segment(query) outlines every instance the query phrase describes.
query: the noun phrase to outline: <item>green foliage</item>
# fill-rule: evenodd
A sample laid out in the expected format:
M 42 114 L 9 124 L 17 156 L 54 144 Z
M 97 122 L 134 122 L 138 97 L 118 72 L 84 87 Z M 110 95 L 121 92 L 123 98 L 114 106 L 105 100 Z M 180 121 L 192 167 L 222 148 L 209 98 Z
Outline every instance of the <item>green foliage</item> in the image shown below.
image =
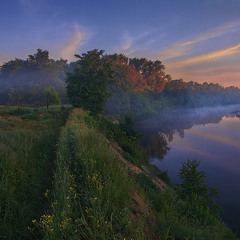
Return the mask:
M 217 211 L 219 208 L 216 204 L 216 202 L 211 198 L 219 196 L 218 195 L 218 193 L 217 189 L 210 187 L 205 183 L 206 173 L 203 171 L 199 171 L 198 168 L 200 164 L 200 162 L 195 159 L 193 160 L 187 160 L 185 163 L 184 161 L 182 167 L 179 172 L 179 175 L 183 182 L 179 185 L 178 189 L 180 197 L 185 200 L 192 201 L 193 199 L 197 199 L 197 200 L 193 202 L 198 203 L 198 205 L 205 207 L 209 207 L 211 211 L 215 213 L 217 216 Z
M 111 96 L 110 92 L 108 90 L 109 85 L 113 80 L 113 72 L 111 68 L 110 64 L 107 60 L 102 57 L 104 51 L 95 49 L 95 50 L 86 52 L 81 56 L 77 55 L 75 56 L 81 59 L 77 62 L 80 64 L 80 68 L 75 69 L 73 73 L 68 74 L 67 81 L 67 95 L 71 104 L 76 107 L 81 107 L 89 111 L 95 115 L 103 112 L 104 108 L 107 98 Z
M 48 100 L 48 104 L 52 104 L 56 105 L 61 104 L 61 100 L 59 96 L 57 91 L 56 90 L 53 86 L 47 88 L 46 89 L 45 87 L 44 92 Z
M 44 196 L 47 189 L 51 188 L 56 147 L 59 129 L 65 122 L 67 115 L 66 109 L 62 111 L 60 108 L 50 109 L 50 113 L 47 113 L 45 108 L 40 108 L 36 109 L 30 108 L 21 108 L 19 113 L 15 107 L 0 107 L 0 115 L 4 116 L 0 123 L 0 207 L 0 239 L 40 239 L 41 234 L 37 230 L 33 231 L 33 227 L 32 220 L 40 217 L 42 212 L 49 206 Z M 32 120 L 33 116 L 36 116 L 36 120 Z M 16 116 L 13 115 L 15 112 Z
M 146 175 L 141 173 L 142 174 L 136 174 L 135 177 L 137 181 L 138 184 L 142 187 L 148 192 L 152 190 L 156 190 L 155 191 L 159 190 L 156 185 L 152 182 L 151 178 L 147 176 Z
M 119 125 L 120 129 L 131 139 L 135 139 L 135 140 L 139 139 L 141 135 L 139 131 L 135 128 L 135 120 L 133 114 L 129 111 L 127 111 L 122 117 L 122 118 Z
M 127 177 L 122 175 L 122 171 L 120 167 L 119 157 L 106 141 L 105 137 L 97 130 L 93 118 L 88 128 L 85 119 L 91 119 L 87 113 L 81 110 L 75 110 L 70 116 L 66 125 L 62 130 L 61 136 L 59 140 L 54 183 L 54 187 L 52 191 L 51 208 L 48 213 L 42 216 L 38 225 L 43 231 L 44 239 L 54 239 L 58 240 L 63 239 L 127 239 L 136 238 L 140 240 L 144 239 L 141 231 L 133 226 L 129 219 L 134 182 Z
M 36 104 L 40 105 L 46 103 L 46 98 L 44 94 L 44 89 L 53 86 L 58 93 L 62 101 L 66 103 L 66 85 L 65 80 L 66 76 L 71 83 L 67 90 L 71 103 L 75 106 L 80 106 L 90 110 L 94 113 L 102 112 L 107 99 L 112 95 L 114 96 L 107 102 L 105 110 L 106 114 L 117 114 L 126 112 L 128 108 L 138 117 L 152 116 L 158 112 L 162 107 L 193 107 L 210 106 L 224 104 L 233 104 L 240 103 L 240 89 L 232 86 L 225 88 L 218 84 L 209 83 L 185 82 L 181 79 L 172 80 L 170 75 L 165 73 L 165 67 L 159 60 L 153 61 L 143 58 L 129 58 L 121 54 L 102 55 L 103 51 L 94 50 L 80 56 L 76 55 L 81 59 L 77 62 L 72 62 L 68 64 L 66 60 L 60 59 L 58 60 L 50 59 L 48 51 L 38 48 L 35 54 L 29 55 L 27 59 L 15 59 L 3 64 L 0 73 L 0 104 Z M 110 79 L 116 80 L 111 83 Z M 108 65 L 112 65 L 110 70 Z M 68 77 L 66 72 L 69 72 Z
M 142 155 L 136 139 L 130 138 L 118 125 L 113 123 L 102 116 L 94 118 L 81 109 L 74 109 L 70 115 L 66 124 L 62 129 L 57 146 L 55 145 L 58 135 L 59 128 L 64 122 L 67 112 L 65 108 L 60 106 L 51 106 L 48 111 L 44 108 L 27 108 L 21 113 L 11 121 L 0 121 L 0 169 L 1 173 L 0 190 L 0 227 L 1 237 L 11 239 L 47 239 L 51 240 L 72 239 L 139 239 L 161 239 L 184 240 L 188 239 L 203 240 L 237 240 L 229 228 L 225 226 L 213 212 L 199 201 L 200 197 L 195 194 L 190 194 L 186 198 L 180 197 L 178 190 L 171 185 L 163 191 L 152 181 L 158 177 L 163 177 L 167 179 L 166 173 L 161 173 L 156 167 L 145 164 L 143 168 Z M 198 176 L 194 183 L 204 184 L 204 174 L 198 174 L 197 168 L 199 164 L 196 160 L 195 163 L 185 164 L 186 169 L 182 170 L 183 176 Z M 14 117 L 8 113 L 14 108 L 0 107 L 0 113 L 3 118 Z M 142 173 L 138 174 L 129 170 L 127 165 L 142 168 Z M 117 145 L 126 146 L 127 152 L 122 151 Z M 131 164 L 122 160 L 123 155 Z M 189 182 L 190 189 L 195 189 Z M 35 116 L 37 120 L 29 120 Z M 188 169 L 192 174 L 187 175 Z
M 58 60 L 49 59 L 49 52 L 37 48 L 37 52 L 26 59 L 15 59 L 3 64 L 1 67 L 0 76 L 0 104 L 12 104 L 10 105 L 18 104 L 43 104 L 46 102 L 46 98 L 44 94 L 44 89 L 53 86 L 57 91 L 61 97 L 66 101 L 65 86 L 65 73 L 67 66 L 67 61 L 62 59 Z
M 101 116 L 97 119 L 92 117 L 88 115 L 85 116 L 85 121 L 89 128 L 95 128 L 102 132 L 107 138 L 117 143 L 120 148 L 121 146 L 122 150 L 124 150 L 122 154 L 124 158 L 128 161 L 133 163 L 137 165 L 148 162 L 147 158 L 143 156 L 142 151 L 142 149 L 138 141 L 139 132 L 136 130 L 134 126 L 131 126 L 131 130 L 135 133 L 137 134 L 137 138 L 134 134 L 135 137 L 127 136 L 126 132 L 122 130 L 122 128 L 116 123 L 114 123 L 106 118 L 102 116 Z M 122 119 L 124 118 L 123 116 Z
M 213 214 L 209 210 L 209 208 L 199 206 L 197 198 L 193 198 L 191 202 L 182 200 L 178 196 L 177 192 L 172 188 L 168 188 L 162 193 L 158 191 L 148 190 L 147 194 L 151 200 L 154 208 L 157 212 L 156 219 L 156 223 L 159 227 L 159 235 L 169 237 L 165 239 L 184 240 L 188 239 L 203 240 L 224 240 L 226 239 L 231 240 L 235 240 L 237 239 L 230 229 Z

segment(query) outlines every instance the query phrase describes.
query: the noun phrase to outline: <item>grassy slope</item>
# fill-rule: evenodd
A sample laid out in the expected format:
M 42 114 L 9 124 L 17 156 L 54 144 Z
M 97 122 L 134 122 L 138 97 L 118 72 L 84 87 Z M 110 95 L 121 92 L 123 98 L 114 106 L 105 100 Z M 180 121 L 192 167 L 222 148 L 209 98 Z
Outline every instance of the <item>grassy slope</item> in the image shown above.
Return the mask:
M 178 199 L 176 194 L 172 187 L 168 188 L 160 178 L 163 174 L 142 159 L 138 159 L 137 145 L 122 133 L 119 128 L 101 118 L 97 120 L 91 117 L 81 109 L 75 109 L 71 113 L 66 125 L 63 129 L 59 141 L 54 186 L 51 193 L 52 208 L 42 216 L 37 226 L 43 230 L 45 239 L 161 239 L 202 239 L 206 240 L 235 239 L 231 231 L 220 222 L 212 217 L 208 211 L 198 207 L 196 202 L 191 205 Z M 122 147 L 118 146 L 115 141 Z
M 64 110 L 61 114 L 59 109 L 52 109 L 47 113 L 43 110 L 26 109 L 16 117 L 17 110 L 11 110 L 1 109 L 0 160 L 1 175 L 0 190 L 0 239 L 44 239 L 154 239 L 202 239 L 207 240 L 236 239 L 229 229 L 220 222 L 212 217 L 208 211 L 198 207 L 197 202 L 185 203 L 178 198 L 173 187 L 168 187 L 161 179 L 168 180 L 167 176 L 151 165 L 143 158 L 139 146 L 134 138 L 130 138 L 117 126 L 103 118 L 96 119 L 89 116 L 87 112 L 80 109 L 74 109 L 69 116 L 66 125 L 62 128 L 56 149 L 55 144 L 57 140 L 59 128 L 64 122 Z
M 65 127 L 62 132 L 59 143 L 59 148 L 56 168 L 55 181 L 53 192 L 53 203 L 51 211 L 40 219 L 40 225 L 44 230 L 46 239 L 65 239 L 66 237 L 70 239 L 122 239 L 126 238 L 139 239 L 145 239 L 142 230 L 143 219 L 138 219 L 139 225 L 137 228 L 133 223 L 129 222 L 129 216 L 131 209 L 132 194 L 136 191 L 133 179 L 128 176 L 124 173 L 124 166 L 119 160 L 119 155 L 109 144 L 104 136 L 93 127 L 88 127 L 85 122 L 85 118 L 88 114 L 79 109 L 72 112 Z

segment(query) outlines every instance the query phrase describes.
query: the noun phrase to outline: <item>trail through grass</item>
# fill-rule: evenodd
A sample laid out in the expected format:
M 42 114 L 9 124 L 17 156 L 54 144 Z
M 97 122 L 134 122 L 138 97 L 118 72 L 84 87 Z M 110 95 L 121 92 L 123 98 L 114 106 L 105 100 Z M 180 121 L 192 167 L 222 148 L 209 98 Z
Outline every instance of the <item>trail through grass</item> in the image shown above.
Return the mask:
M 48 112 L 45 108 L 23 108 L 19 109 L 14 107 L 0 107 L 0 200 L 0 239 L 31 239 L 34 237 L 40 237 L 39 232 L 35 232 L 31 231 L 33 225 L 32 220 L 40 216 L 48 206 L 46 199 L 44 194 L 48 188 L 51 188 L 57 139 L 60 126 L 64 124 L 68 110 L 60 107 L 51 107 Z

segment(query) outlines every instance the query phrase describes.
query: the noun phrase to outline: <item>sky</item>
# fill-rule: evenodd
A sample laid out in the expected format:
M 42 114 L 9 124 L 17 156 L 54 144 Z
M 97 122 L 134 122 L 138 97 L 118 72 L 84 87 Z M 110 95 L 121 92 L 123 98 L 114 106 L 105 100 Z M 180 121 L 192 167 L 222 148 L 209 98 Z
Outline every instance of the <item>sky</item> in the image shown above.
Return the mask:
M 129 57 L 142 57 L 152 60 L 160 60 L 165 66 L 167 72 L 175 79 L 181 78 L 185 81 L 210 82 L 218 83 L 224 86 L 235 86 L 240 87 L 240 0 L 116 0 L 0 0 L 0 64 L 16 58 L 26 59 L 30 54 L 34 54 L 38 48 L 49 51 L 50 58 L 57 59 L 62 58 L 70 61 L 75 61 L 74 54 L 80 54 L 94 49 L 105 50 L 105 54 L 122 53 Z

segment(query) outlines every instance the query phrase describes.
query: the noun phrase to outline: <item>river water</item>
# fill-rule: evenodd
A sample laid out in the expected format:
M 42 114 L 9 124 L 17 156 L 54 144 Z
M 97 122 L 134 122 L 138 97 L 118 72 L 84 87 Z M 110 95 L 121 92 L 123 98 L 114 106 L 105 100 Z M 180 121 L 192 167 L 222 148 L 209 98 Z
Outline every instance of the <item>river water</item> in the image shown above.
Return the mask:
M 224 210 L 221 216 L 224 222 L 236 232 L 240 233 L 240 105 L 232 106 L 208 108 L 182 109 L 162 110 L 156 118 L 146 120 L 139 123 L 137 127 L 143 132 L 144 136 L 142 142 L 150 159 L 151 163 L 158 167 L 159 169 L 168 171 L 168 174 L 172 182 L 176 184 L 180 183 L 178 173 L 182 165 L 182 162 L 191 159 L 197 158 L 200 162 L 199 170 L 205 171 L 207 176 L 206 181 L 209 186 L 217 188 L 220 196 L 217 202 Z

